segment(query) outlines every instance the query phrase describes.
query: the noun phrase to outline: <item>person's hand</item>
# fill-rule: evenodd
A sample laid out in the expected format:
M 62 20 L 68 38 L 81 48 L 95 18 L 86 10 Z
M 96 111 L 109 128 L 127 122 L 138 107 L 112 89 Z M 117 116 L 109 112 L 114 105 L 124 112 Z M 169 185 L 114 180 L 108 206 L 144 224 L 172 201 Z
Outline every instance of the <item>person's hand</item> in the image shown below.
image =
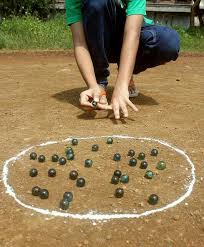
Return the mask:
M 106 97 L 106 92 L 104 88 L 98 85 L 92 87 L 87 90 L 83 91 L 80 95 L 80 100 L 79 98 L 80 104 L 83 108 L 92 109 L 94 108 L 101 109 L 105 110 L 112 109 L 108 104 Z M 92 101 L 94 101 L 97 103 L 97 107 L 95 107 L 92 105 Z
M 124 86 L 118 86 L 116 85 L 112 96 L 111 105 L 112 109 L 114 113 L 115 119 L 120 119 L 120 117 L 121 115 L 126 118 L 128 117 L 128 111 L 127 106 L 131 107 L 135 112 L 139 110 L 137 108 L 129 99 L 129 94 L 128 87 Z

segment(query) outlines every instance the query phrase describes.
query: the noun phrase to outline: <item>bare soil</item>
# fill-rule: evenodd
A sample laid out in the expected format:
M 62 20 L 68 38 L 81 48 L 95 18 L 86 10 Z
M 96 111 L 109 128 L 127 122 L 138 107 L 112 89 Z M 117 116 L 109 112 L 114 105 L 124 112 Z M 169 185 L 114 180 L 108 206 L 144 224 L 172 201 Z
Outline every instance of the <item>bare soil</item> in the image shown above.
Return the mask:
M 4 161 L 29 146 L 52 140 L 62 140 L 70 136 L 110 136 L 116 134 L 143 137 L 151 137 L 167 141 L 186 151 L 196 166 L 196 183 L 192 194 L 181 204 L 164 212 L 157 213 L 150 216 L 137 219 L 120 219 L 103 222 L 93 222 L 89 220 L 83 220 L 46 216 L 24 208 L 15 202 L 13 198 L 6 194 L 4 184 L 0 181 L 0 246 L 69 246 L 73 247 L 94 246 L 204 246 L 204 174 L 203 160 L 204 154 L 204 99 L 204 57 L 191 54 L 180 57 L 177 61 L 146 71 L 135 78 L 140 95 L 132 101 L 137 105 L 140 111 L 134 114 L 130 109 L 130 118 L 117 121 L 109 117 L 109 113 L 102 111 L 86 112 L 80 108 L 78 101 L 80 92 L 85 89 L 84 84 L 74 60 L 73 54 L 69 52 L 25 53 L 0 53 L 0 116 L 1 136 L 0 173 L 2 170 Z M 112 146 L 106 144 L 104 139 L 98 140 L 83 140 L 75 147 L 76 159 L 63 166 L 51 163 L 50 158 L 53 152 L 63 156 L 66 143 L 57 144 L 34 148 L 37 153 L 46 155 L 47 161 L 43 164 L 29 160 L 29 152 L 10 167 L 9 182 L 13 187 L 18 196 L 24 203 L 52 210 L 59 210 L 59 201 L 66 189 L 74 192 L 74 199 L 68 212 L 75 213 L 86 213 L 91 210 L 103 213 L 121 213 L 142 212 L 163 206 L 177 198 L 185 191 L 186 178 L 190 173 L 189 167 L 182 157 L 161 145 L 150 142 L 142 143 L 136 140 L 116 140 Z M 134 148 L 136 153 L 145 152 L 149 167 L 156 175 L 151 181 L 144 178 L 145 171 L 139 168 L 140 162 L 134 167 L 129 167 L 127 153 L 130 148 Z M 114 170 L 118 168 L 130 175 L 130 183 L 119 186 L 125 189 L 125 194 L 123 198 L 119 199 L 114 198 L 114 191 L 117 186 L 109 183 Z M 68 174 L 73 169 L 78 170 L 81 176 L 86 178 L 86 187 L 77 189 L 75 182 L 68 180 Z M 50 197 L 47 201 L 31 196 L 31 188 L 36 185 L 46 188 L 50 191 Z M 109 92 L 110 99 L 117 73 L 116 65 L 110 65 L 111 72 Z M 152 206 L 147 203 L 147 198 L 150 193 L 157 193 L 160 198 L 158 205 Z M 158 160 L 165 160 L 167 164 L 166 170 L 160 172 L 154 167 Z M 39 170 L 39 175 L 35 178 L 29 177 L 28 173 L 33 166 Z M 57 174 L 56 178 L 48 178 L 47 174 L 48 168 L 56 168 Z M 87 157 L 93 160 L 93 168 L 84 168 L 84 161 Z M 122 157 L 121 161 L 116 163 L 111 159 L 116 152 L 121 153 Z M 158 157 L 153 158 L 149 154 L 155 146 L 159 151 Z M 99 152 L 91 152 L 91 145 L 99 143 Z

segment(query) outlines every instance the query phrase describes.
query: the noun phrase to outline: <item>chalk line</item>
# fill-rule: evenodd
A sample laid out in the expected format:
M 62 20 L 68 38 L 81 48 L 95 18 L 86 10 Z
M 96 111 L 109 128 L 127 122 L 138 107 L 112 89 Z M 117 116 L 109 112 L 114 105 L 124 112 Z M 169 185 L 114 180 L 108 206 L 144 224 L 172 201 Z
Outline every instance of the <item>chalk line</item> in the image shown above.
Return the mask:
M 195 173 L 195 167 L 193 163 L 190 159 L 188 155 L 182 150 L 162 140 L 152 138 L 144 137 L 134 137 L 122 135 L 113 135 L 112 138 L 125 139 L 130 139 L 147 141 L 156 142 L 167 147 L 183 156 L 190 165 L 191 169 L 191 179 L 189 179 L 189 183 L 186 187 L 186 192 L 182 195 L 176 200 L 160 208 L 149 210 L 139 214 L 135 213 L 127 213 L 129 214 L 117 213 L 105 214 L 98 212 L 90 212 L 86 214 L 75 214 L 64 212 L 39 208 L 23 203 L 16 195 L 14 190 L 10 184 L 9 186 L 8 180 L 9 166 L 12 164 L 22 156 L 26 154 L 30 150 L 36 147 L 57 144 L 62 142 L 66 142 L 71 141 L 73 137 L 66 138 L 65 140 L 57 141 L 50 141 L 34 146 L 27 148 L 16 155 L 7 160 L 3 164 L 3 171 L 2 176 L 3 182 L 6 188 L 6 193 L 13 197 L 17 203 L 24 207 L 45 215 L 70 218 L 84 220 L 89 220 L 100 221 L 116 219 L 133 218 L 138 218 L 150 215 L 155 213 L 164 211 L 168 209 L 176 206 L 190 196 L 193 190 L 193 187 L 195 183 L 196 178 Z M 80 140 L 84 140 L 97 139 L 107 138 L 109 136 L 90 136 L 88 137 L 74 137 Z

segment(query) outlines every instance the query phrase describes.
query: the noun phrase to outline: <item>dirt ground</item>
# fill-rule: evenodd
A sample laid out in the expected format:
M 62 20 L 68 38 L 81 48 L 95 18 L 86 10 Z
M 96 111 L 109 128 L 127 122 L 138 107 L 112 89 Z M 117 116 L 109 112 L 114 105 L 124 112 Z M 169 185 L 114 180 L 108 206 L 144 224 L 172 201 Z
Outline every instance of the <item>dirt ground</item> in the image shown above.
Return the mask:
M 84 83 L 79 73 L 72 54 L 68 52 L 49 52 L 47 53 L 0 53 L 0 115 L 1 137 L 0 170 L 2 174 L 3 162 L 29 146 L 52 140 L 61 140 L 71 136 L 106 136 L 119 134 L 143 137 L 153 137 L 167 141 L 186 151 L 196 167 L 196 181 L 192 194 L 184 202 L 169 210 L 138 219 L 120 219 L 103 222 L 93 222 L 89 220 L 80 220 L 42 215 L 17 204 L 13 198 L 6 194 L 4 184 L 0 180 L 0 246 L 68 246 L 72 247 L 95 246 L 182 246 L 204 246 L 204 134 L 203 130 L 204 124 L 204 56 L 182 55 L 177 61 L 143 72 L 135 78 L 141 95 L 133 100 L 140 110 L 137 114 L 130 111 L 129 119 L 117 121 L 107 117 L 107 113 L 102 111 L 86 112 L 80 109 L 78 102 L 79 94 L 84 88 Z M 182 172 L 182 162 L 158 145 L 162 158 L 167 159 L 167 164 L 171 163 L 171 169 L 163 171 L 165 176 L 159 172 L 154 184 L 146 180 L 136 190 L 138 197 L 134 202 L 134 193 L 138 180 L 130 183 L 125 188 L 127 196 L 117 201 L 112 197 L 113 185 L 106 186 L 113 171 L 114 164 L 110 161 L 110 171 L 107 165 L 103 168 L 102 160 L 111 159 L 111 155 L 118 150 L 125 156 L 126 152 L 134 144 L 120 141 L 110 151 L 104 143 L 99 140 L 100 153 L 92 159 L 100 165 L 98 172 L 103 176 L 101 182 L 94 166 L 88 170 L 81 168 L 85 175 L 89 173 L 88 182 L 91 177 L 96 177 L 95 183 L 88 183 L 84 191 L 80 189 L 80 195 L 72 205 L 71 212 L 86 212 L 89 207 L 95 207 L 102 212 L 113 212 L 113 207 L 122 212 L 128 212 L 134 208 L 142 211 L 141 207 L 153 208 L 147 204 L 143 196 L 158 188 L 162 199 L 157 206 L 165 205 L 173 196 L 181 193 L 183 179 L 187 172 Z M 46 174 L 36 179 L 37 183 L 43 183 L 56 193 L 47 201 L 39 201 L 31 196 L 29 192 L 34 183 L 28 175 L 28 171 L 34 165 L 26 156 L 10 169 L 9 181 L 22 200 L 35 205 L 51 209 L 56 209 L 58 200 L 59 188 L 65 189 L 65 180 L 60 184 L 60 178 L 63 174 L 65 168 L 57 167 L 59 173 L 54 184 L 49 181 Z M 80 143 L 76 150 L 81 165 L 94 142 L 84 144 Z M 56 150 L 63 151 L 64 145 L 56 147 L 53 146 L 43 150 L 37 149 L 38 153 L 43 152 L 48 156 Z M 117 71 L 115 66 L 111 64 L 111 72 L 109 96 L 111 94 Z M 130 173 L 130 179 L 136 169 L 141 182 L 143 174 L 138 168 L 131 168 L 126 165 L 125 171 Z M 136 149 L 148 153 L 152 146 L 146 145 Z M 44 169 L 40 166 L 41 172 L 46 172 L 50 166 L 47 162 Z M 100 187 L 104 189 L 101 194 L 96 193 Z M 107 201 L 103 197 L 108 190 Z M 179 163 L 181 167 L 176 167 L 175 163 Z M 117 168 L 123 168 L 121 163 Z M 154 161 L 149 158 L 150 164 Z

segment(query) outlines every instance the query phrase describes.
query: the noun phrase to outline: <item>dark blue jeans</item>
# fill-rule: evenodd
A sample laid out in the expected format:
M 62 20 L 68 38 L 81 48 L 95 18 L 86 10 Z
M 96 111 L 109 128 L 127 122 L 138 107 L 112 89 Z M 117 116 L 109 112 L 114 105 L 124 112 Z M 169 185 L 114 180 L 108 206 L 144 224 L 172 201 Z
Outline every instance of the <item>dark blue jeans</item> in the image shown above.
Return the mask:
M 123 37 L 124 29 L 126 18 L 125 10 L 116 4 L 116 0 L 82 0 L 83 23 L 86 40 L 93 63 L 97 82 L 101 84 L 107 84 L 107 78 L 110 73 L 108 68 L 110 63 L 117 63 L 119 66 Z M 149 68 L 157 66 L 173 60 L 175 61 L 178 57 L 180 45 L 180 40 L 177 32 L 174 30 L 164 26 L 154 25 L 146 25 L 144 24 L 141 30 L 140 42 L 138 51 L 133 74 L 137 74 Z

